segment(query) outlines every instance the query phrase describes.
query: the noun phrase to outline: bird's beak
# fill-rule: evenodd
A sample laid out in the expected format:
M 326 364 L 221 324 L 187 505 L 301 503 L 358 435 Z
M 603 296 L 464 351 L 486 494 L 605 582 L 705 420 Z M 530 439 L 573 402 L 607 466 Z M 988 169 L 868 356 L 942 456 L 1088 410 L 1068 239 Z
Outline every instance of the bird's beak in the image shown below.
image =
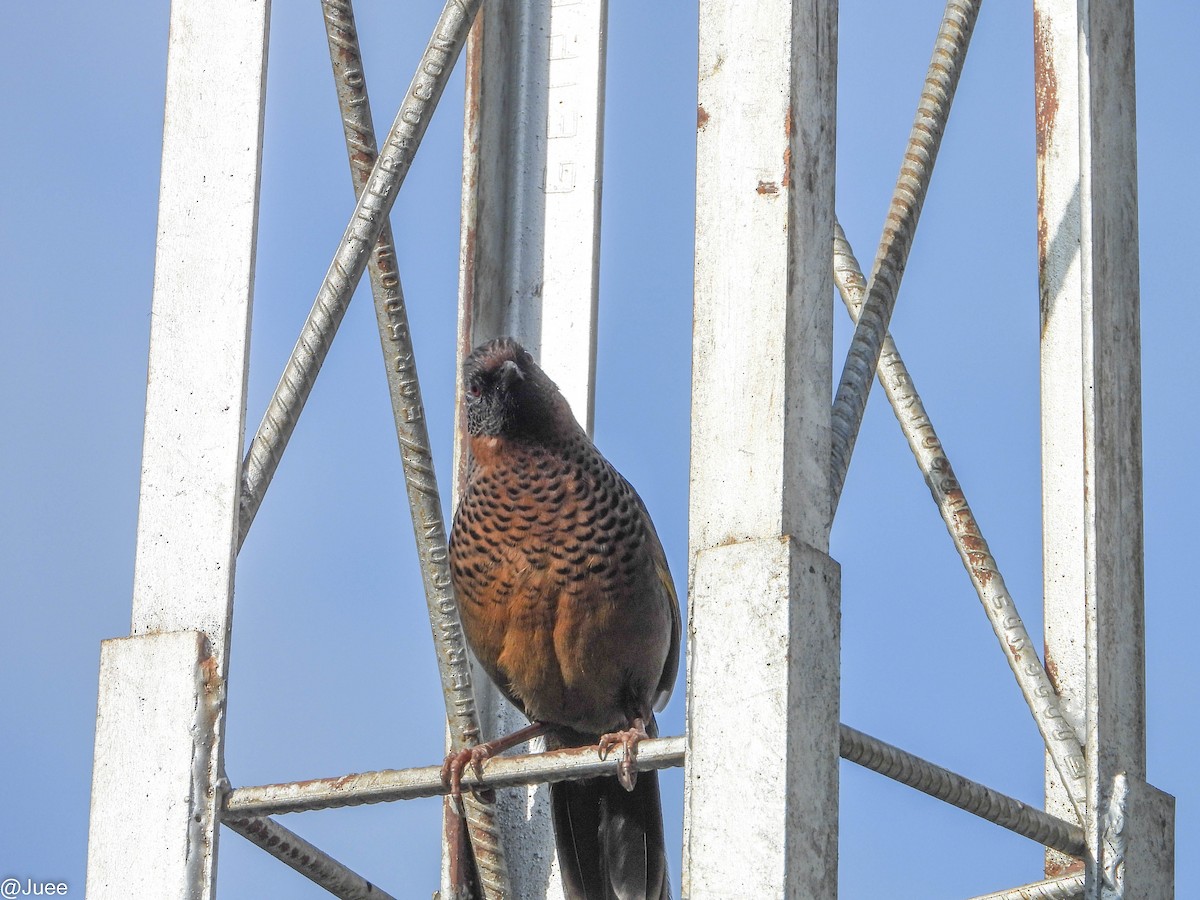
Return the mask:
M 516 363 L 511 360 L 507 360 L 499 367 L 498 372 L 501 381 L 507 386 L 523 381 L 525 376 Z

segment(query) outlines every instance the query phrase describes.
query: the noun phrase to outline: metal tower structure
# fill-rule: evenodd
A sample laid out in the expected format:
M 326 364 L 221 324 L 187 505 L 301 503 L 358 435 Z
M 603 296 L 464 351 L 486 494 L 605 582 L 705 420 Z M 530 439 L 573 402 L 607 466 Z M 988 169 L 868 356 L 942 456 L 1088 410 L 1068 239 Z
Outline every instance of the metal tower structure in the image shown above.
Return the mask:
M 1138 269 L 1132 4 L 1118 0 L 1034 0 L 1042 338 L 1045 660 L 1040 659 L 887 327 L 981 0 L 948 0 L 875 264 L 864 273 L 834 216 L 837 0 L 701 0 L 686 734 L 643 744 L 641 768 L 685 765 L 684 898 L 837 896 L 838 756 L 869 767 L 1047 846 L 1046 879 L 988 897 L 1159 900 L 1173 896 L 1173 799 L 1145 782 Z M 131 634 L 102 645 L 87 878 L 88 897 L 213 897 L 219 826 L 223 823 L 342 898 L 389 896 L 271 818 L 276 813 L 445 793 L 435 766 L 278 785 L 231 787 L 223 775 L 224 708 L 235 561 L 357 282 L 369 272 L 445 697 L 450 747 L 461 747 L 522 724 L 470 666 L 450 586 L 442 514 L 388 216 L 460 51 L 468 51 L 458 352 L 501 332 L 515 335 L 535 352 L 590 428 L 595 345 L 606 10 L 605 0 L 448 0 L 392 127 L 377 148 L 349 0 L 322 0 L 358 203 L 247 457 L 241 459 L 270 0 L 173 0 L 149 374 Z M 1046 810 L 1038 810 L 839 723 L 839 572 L 828 537 L 872 380 L 879 378 L 1046 745 Z M 537 784 L 616 770 L 583 750 L 491 760 L 477 786 L 529 786 L 529 796 L 467 797 L 465 827 L 448 814 L 441 897 L 465 897 L 469 840 L 483 898 L 560 896 Z M 858 325 L 831 407 L 833 286 Z M 773 727 L 733 731 L 732 707 Z M 738 765 L 721 748 L 738 742 Z

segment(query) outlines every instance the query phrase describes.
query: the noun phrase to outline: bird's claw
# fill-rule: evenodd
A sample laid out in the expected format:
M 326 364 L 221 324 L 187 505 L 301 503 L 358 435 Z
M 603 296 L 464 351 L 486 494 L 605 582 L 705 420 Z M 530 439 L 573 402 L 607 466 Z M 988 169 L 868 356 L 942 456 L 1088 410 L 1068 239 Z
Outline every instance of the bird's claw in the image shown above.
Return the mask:
M 633 791 L 636 784 L 638 774 L 637 765 L 637 747 L 641 740 L 648 739 L 643 720 L 639 718 L 635 718 L 628 729 L 603 735 L 598 742 L 599 757 L 604 760 L 613 748 L 619 746 L 623 748 L 624 754 L 618 764 L 617 777 L 621 785 L 628 791 Z
M 492 756 L 492 749 L 485 743 L 450 753 L 446 756 L 441 769 L 441 781 L 450 788 L 450 795 L 458 811 L 462 814 L 462 773 L 469 764 L 473 767 L 477 778 L 481 779 L 483 774 L 483 763 Z M 494 799 L 494 791 L 471 791 L 474 795 L 488 802 Z

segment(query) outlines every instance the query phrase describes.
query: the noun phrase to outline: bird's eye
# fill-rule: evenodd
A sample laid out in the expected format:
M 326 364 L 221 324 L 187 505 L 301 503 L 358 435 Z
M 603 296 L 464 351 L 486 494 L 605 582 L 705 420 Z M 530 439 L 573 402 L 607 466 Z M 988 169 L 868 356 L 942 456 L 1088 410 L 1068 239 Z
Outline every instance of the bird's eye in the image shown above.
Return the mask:
M 482 392 L 481 387 L 478 382 L 469 385 L 467 391 L 468 396 L 476 399 L 480 397 Z

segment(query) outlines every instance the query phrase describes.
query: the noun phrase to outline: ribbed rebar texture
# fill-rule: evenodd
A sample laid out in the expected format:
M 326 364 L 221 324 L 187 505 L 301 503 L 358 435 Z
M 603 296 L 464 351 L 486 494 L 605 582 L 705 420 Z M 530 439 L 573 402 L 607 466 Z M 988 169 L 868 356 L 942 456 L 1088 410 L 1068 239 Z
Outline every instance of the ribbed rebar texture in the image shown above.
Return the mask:
M 373 168 L 329 268 L 318 291 L 317 298 L 260 425 L 244 464 L 238 540 L 243 541 L 257 512 L 346 309 L 379 236 L 464 43 L 481 0 L 448 0 L 441 14 L 380 155 Z
M 1001 793 L 842 724 L 840 728 L 840 756 L 845 759 L 884 775 L 1038 842 L 1076 857 L 1083 853 L 1083 830 Z M 261 816 L 435 796 L 447 793 L 438 766 L 398 770 L 386 770 L 299 782 L 238 788 L 226 794 L 225 816 Z M 620 752 L 601 761 L 594 746 L 511 757 L 498 757 L 486 762 L 482 779 L 469 766 L 463 773 L 463 789 L 501 788 L 613 774 L 622 756 Z M 637 763 L 639 772 L 683 765 L 685 753 L 685 738 L 679 736 L 645 741 L 639 745 Z
M 831 494 L 834 511 L 838 504 L 885 335 L 889 324 L 926 193 L 971 36 L 982 0 L 951 0 L 947 4 L 898 179 L 889 208 L 870 283 L 865 307 L 853 338 L 837 390 L 832 415 L 831 466 Z
M 840 728 L 842 758 L 868 768 L 1042 844 L 1073 856 L 1081 856 L 1084 851 L 1084 836 L 1081 828 L 1058 819 L 1017 800 L 842 724 Z
M 221 821 L 227 826 L 301 874 L 342 900 L 396 900 L 393 897 L 291 831 L 268 818 L 235 815 L 224 817 Z
M 439 765 L 401 770 L 384 770 L 290 783 L 237 788 L 225 795 L 225 816 L 261 816 L 437 796 L 447 793 Z M 465 791 L 476 789 L 494 789 L 616 774 L 624 753 L 618 749 L 603 760 L 594 746 L 508 757 L 496 757 L 485 762 L 483 778 L 478 778 L 470 765 L 463 772 L 462 784 Z M 683 765 L 686 741 L 680 736 L 641 741 L 638 748 L 637 765 L 639 772 Z
M 1052 758 L 1079 815 L 1084 822 L 1084 762 L 1081 742 L 1063 715 L 1057 695 L 1037 653 L 1035 645 L 1022 620 L 952 468 L 913 381 L 890 335 L 885 334 L 877 375 L 980 600 Z M 865 290 L 861 270 L 839 222 L 835 223 L 834 277 L 851 318 L 858 318 Z
M 451 585 L 441 500 L 434 467 L 415 358 L 390 225 L 387 216 L 368 263 L 368 267 L 392 407 L 440 673 L 452 744 L 456 750 L 478 742 L 480 733 L 465 642 Z M 355 193 L 361 196 L 377 159 L 377 146 L 351 0 L 321 0 Z M 464 807 L 481 883 L 487 898 L 512 896 L 506 860 L 492 804 L 470 794 L 464 798 Z
M 1084 895 L 1084 874 L 1077 874 L 1038 882 L 973 898 L 971 900 L 1080 900 Z

